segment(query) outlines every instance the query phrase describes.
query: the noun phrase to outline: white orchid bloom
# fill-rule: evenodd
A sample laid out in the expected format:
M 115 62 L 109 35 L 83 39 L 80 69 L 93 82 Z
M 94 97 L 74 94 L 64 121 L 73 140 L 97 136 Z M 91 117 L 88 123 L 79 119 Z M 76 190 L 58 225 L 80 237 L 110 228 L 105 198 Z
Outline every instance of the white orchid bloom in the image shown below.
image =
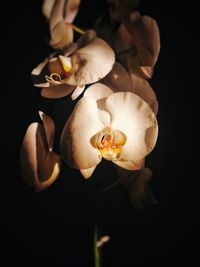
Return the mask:
M 128 92 L 119 92 L 115 93 L 108 87 L 102 84 L 98 83 L 91 86 L 87 89 L 84 97 L 79 101 L 70 117 L 66 123 L 61 136 L 60 150 L 64 160 L 70 166 L 79 169 L 85 178 L 89 178 L 97 166 L 103 158 L 111 161 L 117 165 L 125 169 L 132 170 L 140 169 L 143 165 L 145 156 L 151 152 L 155 145 L 157 137 L 158 131 L 157 121 L 154 113 L 148 104 L 135 94 Z
M 110 47 L 106 42 L 99 38 L 95 38 L 95 34 L 93 30 L 89 30 L 86 34 L 81 37 L 76 44 L 71 45 L 68 49 L 64 50 L 62 54 L 54 55 L 56 54 L 51 55 L 42 63 L 37 66 L 32 72 L 33 79 L 36 87 L 42 87 L 41 95 L 47 98 L 59 98 L 67 95 L 74 91 L 72 95 L 73 100 L 77 98 L 83 91 L 86 84 L 94 83 L 98 81 L 107 75 L 111 70 L 113 66 L 115 60 L 115 56 L 113 51 Z
M 79 9 L 80 1 L 81 0 L 44 0 L 42 10 L 43 8 L 43 14 L 45 15 L 49 22 L 50 33 L 51 37 L 50 44 L 53 48 L 57 49 L 61 49 L 72 43 L 73 39 L 73 29 L 71 25 L 70 24 L 72 23 L 76 16 Z
M 61 165 L 60 156 L 53 151 L 53 143 L 54 137 L 55 127 L 54 123 L 51 118 L 42 112 L 39 112 L 40 116 L 43 122 L 43 125 L 36 122 L 31 124 L 28 128 L 24 137 L 20 153 L 20 165 L 21 173 L 22 177 L 27 184 L 35 188 L 36 191 L 41 191 L 45 189 L 51 185 L 57 178 L 59 174 Z

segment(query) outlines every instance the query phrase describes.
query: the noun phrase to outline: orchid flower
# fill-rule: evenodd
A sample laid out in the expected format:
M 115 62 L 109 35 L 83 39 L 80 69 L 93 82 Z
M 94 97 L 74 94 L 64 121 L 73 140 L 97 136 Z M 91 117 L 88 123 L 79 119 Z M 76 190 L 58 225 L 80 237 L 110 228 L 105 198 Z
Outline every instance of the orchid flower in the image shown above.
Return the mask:
M 101 80 L 101 83 L 103 83 L 112 89 L 113 92 L 117 92 L 122 91 L 126 92 L 127 91 L 134 93 L 139 96 L 145 101 L 147 102 L 152 109 L 155 114 L 157 114 L 158 110 L 158 103 L 156 95 L 149 83 L 144 79 L 139 77 L 133 73 L 128 73 L 124 67 L 118 62 L 115 62 L 115 63 L 112 69 L 108 74 L 108 75 Z
M 111 161 L 115 164 L 125 169 L 132 170 L 137 170 L 142 168 L 145 156 L 151 152 L 155 145 L 158 131 L 157 121 L 155 115 L 149 105 L 134 93 L 128 92 L 120 92 L 114 93 L 110 88 L 105 85 L 100 83 L 96 83 L 88 88 L 85 93 L 83 98 L 80 99 L 70 117 L 66 123 L 61 136 L 60 149 L 64 161 L 70 166 L 79 169 L 82 174 L 85 178 L 89 178 L 103 158 Z
M 67 95 L 74 91 L 72 95 L 73 100 L 77 98 L 83 91 L 86 84 L 94 83 L 106 76 L 112 68 L 115 60 L 115 56 L 113 51 L 105 41 L 99 38 L 95 38 L 96 35 L 94 31 L 90 30 L 81 37 L 76 44 L 72 44 L 69 48 L 63 51 L 63 53 L 50 55 L 45 61 L 37 66 L 32 72 L 33 78 L 35 81 L 35 86 L 42 87 L 41 95 L 48 98 L 59 98 Z
M 160 49 L 160 38 L 158 26 L 155 20 L 148 16 L 141 16 L 140 12 L 134 11 L 127 17 L 121 22 L 117 28 L 111 25 L 107 17 L 105 16 L 97 22 L 96 27 L 97 32 L 101 38 L 105 39 L 111 46 L 115 51 L 117 60 L 124 66 L 129 73 L 134 74 L 142 78 L 149 79 L 152 77 L 154 67 L 157 61 Z
M 118 56 L 118 58 L 129 71 L 137 73 L 140 76 L 146 78 L 151 78 L 153 73 L 153 68 L 157 60 L 159 54 L 160 48 L 160 39 L 159 30 L 157 24 L 155 20 L 148 16 L 143 16 L 138 12 L 133 12 L 129 17 L 124 20 L 120 27 L 119 27 L 115 45 L 115 50 Z
M 43 13 L 49 21 L 50 34 L 51 36 L 50 45 L 55 49 L 61 49 L 72 43 L 73 39 L 73 25 L 71 24 L 75 18 L 77 14 L 79 8 L 80 2 L 80 0 L 44 0 L 43 5 Z
M 148 185 L 152 177 L 152 173 L 150 169 L 148 168 L 144 168 L 144 166 L 141 170 L 133 171 L 128 171 L 121 168 L 117 168 L 117 172 L 121 183 L 126 190 L 128 191 L 130 199 L 131 204 L 135 207 L 137 208 L 144 209 L 146 205 L 149 205 L 154 204 L 157 202 L 152 193 Z
M 36 191 L 41 191 L 45 189 L 51 185 L 57 178 L 59 174 L 60 170 L 61 161 L 59 155 L 53 151 L 53 143 L 54 137 L 55 127 L 54 123 L 51 118 L 42 112 L 38 112 L 43 122 L 43 124 L 35 122 L 30 125 L 27 130 L 22 143 L 20 154 L 20 161 L 21 173 L 22 177 L 27 184 L 35 188 Z

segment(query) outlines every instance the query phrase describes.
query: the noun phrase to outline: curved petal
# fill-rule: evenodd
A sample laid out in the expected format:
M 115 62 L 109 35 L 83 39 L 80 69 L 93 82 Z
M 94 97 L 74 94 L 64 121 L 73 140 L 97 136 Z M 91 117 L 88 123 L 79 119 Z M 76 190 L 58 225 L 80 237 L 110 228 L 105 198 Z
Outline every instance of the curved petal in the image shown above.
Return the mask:
M 50 45 L 55 49 L 59 49 L 63 48 L 72 43 L 73 39 L 73 31 L 71 27 L 64 21 L 66 20 L 62 20 L 58 22 L 52 30 L 51 32 L 51 36 Z
M 87 179 L 91 177 L 96 167 L 95 165 L 94 167 L 87 169 L 81 169 L 80 171 L 84 178 Z
M 88 169 L 96 166 L 101 160 L 100 156 L 99 158 L 100 152 L 92 145 L 91 141 L 92 137 L 96 135 L 100 130 L 104 128 L 103 124 L 100 120 L 97 105 L 93 99 L 89 97 L 82 97 L 77 104 L 74 110 L 66 124 L 64 128 L 61 136 L 61 140 L 60 147 L 61 153 L 66 163 L 70 166 L 75 167 L 79 169 Z
M 48 144 L 48 148 L 51 152 L 53 148 L 54 135 L 55 133 L 55 125 L 52 119 L 47 115 L 41 111 L 39 111 L 39 115 L 42 121 L 43 121 L 43 125 L 45 130 L 47 143 Z
M 74 100 L 80 96 L 84 90 L 85 89 L 85 85 L 81 85 L 81 86 L 78 85 L 75 89 L 71 97 L 72 99 L 73 100 Z
M 135 162 L 149 154 L 155 145 L 157 139 L 158 129 L 156 118 L 152 110 L 148 104 L 135 94 L 128 92 L 124 93 L 120 92 L 111 95 L 107 98 L 106 103 L 107 110 L 111 116 L 111 127 L 118 130 L 122 131 L 127 137 L 127 141 L 123 148 L 122 156 L 124 160 L 129 160 Z
M 32 123 L 28 128 L 23 140 L 21 149 L 20 154 L 20 168 L 22 177 L 27 184 L 33 187 L 38 191 L 43 190 L 52 184 L 57 178 L 59 174 L 60 168 L 60 160 L 59 156 L 55 153 L 51 151 L 49 151 L 48 147 L 45 133 L 44 128 L 41 124 L 37 123 Z
M 89 96 L 93 98 L 93 99 L 97 101 L 102 99 L 106 98 L 112 94 L 113 94 L 113 91 L 107 86 L 101 83 L 97 83 L 92 85 L 87 88 L 84 94 L 84 96 Z
M 42 8 L 42 12 L 44 16 L 45 16 L 48 20 L 50 16 L 55 2 L 55 0 L 44 0 L 43 3 Z
M 61 98 L 68 95 L 73 91 L 75 87 L 73 86 L 72 86 L 65 84 L 60 84 L 62 85 L 58 85 L 46 87 L 41 90 L 41 96 L 43 96 L 43 97 L 52 99 Z
M 65 10 L 64 17 L 67 22 L 72 23 L 76 16 L 77 15 L 80 3 L 80 0 L 67 0 L 65 3 Z
M 132 171 L 134 170 L 138 170 L 142 168 L 144 164 L 144 159 L 140 159 L 142 160 L 137 160 L 137 163 L 136 161 L 134 162 L 126 160 L 122 160 L 114 161 L 112 162 L 114 163 L 118 166 L 124 169 Z
M 68 81 L 69 84 L 74 85 L 80 85 L 92 83 L 96 82 L 101 79 L 108 74 L 108 73 L 112 68 L 115 60 L 115 56 L 113 51 L 107 43 L 101 39 L 95 37 L 89 44 L 82 48 L 78 50 L 71 56 L 72 64 L 72 68 L 74 72 Z

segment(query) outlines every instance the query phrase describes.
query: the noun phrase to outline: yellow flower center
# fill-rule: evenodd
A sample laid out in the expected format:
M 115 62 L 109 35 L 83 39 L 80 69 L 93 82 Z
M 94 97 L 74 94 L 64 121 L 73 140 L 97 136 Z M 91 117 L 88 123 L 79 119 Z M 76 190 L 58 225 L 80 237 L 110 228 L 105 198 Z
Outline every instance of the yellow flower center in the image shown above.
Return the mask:
M 96 149 L 97 147 L 101 154 L 100 156 L 104 157 L 105 159 L 115 161 L 119 160 L 122 154 L 123 147 L 125 144 L 127 139 L 125 134 L 122 132 L 118 130 L 113 130 L 112 128 L 108 127 L 106 128 L 105 128 L 100 132 L 97 135 L 95 139 L 96 139 Z

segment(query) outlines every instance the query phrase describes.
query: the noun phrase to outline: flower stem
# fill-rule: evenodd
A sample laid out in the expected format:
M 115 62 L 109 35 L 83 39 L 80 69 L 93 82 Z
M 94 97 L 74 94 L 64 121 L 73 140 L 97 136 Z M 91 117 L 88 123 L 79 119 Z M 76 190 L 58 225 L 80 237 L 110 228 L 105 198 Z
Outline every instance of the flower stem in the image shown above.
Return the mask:
M 71 26 L 72 29 L 80 34 L 82 34 L 82 36 L 85 32 L 85 31 L 78 27 L 73 24 L 69 23 L 66 23 L 70 26 Z
M 95 226 L 94 233 L 94 259 L 95 265 L 93 266 L 98 267 L 102 267 L 102 248 L 97 246 L 97 242 L 99 238 L 100 234 L 97 226 Z

